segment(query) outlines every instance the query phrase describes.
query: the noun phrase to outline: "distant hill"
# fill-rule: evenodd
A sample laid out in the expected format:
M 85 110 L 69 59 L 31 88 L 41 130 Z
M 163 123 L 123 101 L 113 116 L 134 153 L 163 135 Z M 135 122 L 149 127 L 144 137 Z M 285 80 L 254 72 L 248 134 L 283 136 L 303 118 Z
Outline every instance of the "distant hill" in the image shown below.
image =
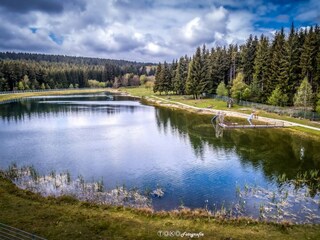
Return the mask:
M 0 52 L 0 91 L 24 90 L 35 89 L 77 88 L 94 87 L 105 87 L 136 86 L 140 84 L 140 75 L 153 76 L 155 72 L 155 66 L 151 63 L 145 63 L 122 60 L 117 60 L 97 58 L 82 57 L 28 53 Z
M 0 59 L 15 60 L 30 60 L 38 62 L 42 61 L 51 62 L 56 62 L 74 64 L 96 65 L 100 65 L 111 64 L 122 66 L 126 65 L 141 66 L 146 66 L 155 65 L 152 63 L 145 63 L 133 61 L 122 60 L 106 59 L 100 58 L 80 57 L 76 56 L 58 55 L 47 54 L 31 53 L 26 53 L 18 52 L 20 53 L 12 52 L 0 52 Z

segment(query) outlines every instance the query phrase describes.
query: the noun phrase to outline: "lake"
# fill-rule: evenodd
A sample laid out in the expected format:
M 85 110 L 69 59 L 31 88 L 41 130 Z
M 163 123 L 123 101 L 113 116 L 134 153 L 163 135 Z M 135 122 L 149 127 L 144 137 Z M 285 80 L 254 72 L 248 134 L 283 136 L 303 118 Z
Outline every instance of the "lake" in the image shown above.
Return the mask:
M 88 182 L 102 179 L 106 190 L 125 185 L 128 188 L 137 188 L 142 192 L 159 188 L 165 192 L 163 198 L 152 198 L 152 206 L 157 210 L 171 210 L 183 206 L 190 208 L 221 209 L 228 209 L 245 207 L 241 214 L 257 217 L 265 215 L 278 214 L 282 216 L 275 220 L 288 219 L 299 222 L 319 222 L 319 183 L 318 172 L 314 182 L 308 178 L 310 171 L 320 170 L 320 142 L 311 138 L 303 137 L 283 129 L 262 129 L 228 130 L 217 136 L 216 128 L 209 122 L 212 117 L 145 105 L 132 98 L 123 96 L 112 96 L 104 93 L 100 94 L 36 97 L 0 105 L 0 168 L 5 169 L 14 162 L 19 166 L 33 166 L 42 174 L 46 175 L 52 171 L 61 172 L 68 170 L 74 179 L 81 175 Z M 301 177 L 306 174 L 303 183 L 298 185 L 297 176 Z M 283 213 L 275 213 L 279 207 L 283 203 Z

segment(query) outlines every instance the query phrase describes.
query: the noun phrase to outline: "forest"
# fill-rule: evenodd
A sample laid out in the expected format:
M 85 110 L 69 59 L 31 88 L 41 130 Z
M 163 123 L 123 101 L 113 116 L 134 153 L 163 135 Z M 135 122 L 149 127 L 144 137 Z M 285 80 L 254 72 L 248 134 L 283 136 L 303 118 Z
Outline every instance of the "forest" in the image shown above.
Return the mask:
M 121 60 L 115 60 L 95 58 L 77 57 L 58 55 L 53 55 L 26 53 L 0 52 L 0 91 L 24 90 L 35 89 L 49 89 L 72 88 L 99 87 L 106 87 L 135 86 L 140 85 L 140 76 L 150 76 L 154 75 L 154 69 L 150 67 L 151 63 L 140 63 Z
M 244 100 L 280 106 L 288 106 L 307 107 L 314 110 L 320 110 L 320 33 L 320 29 L 318 25 L 306 28 L 295 29 L 294 23 L 286 35 L 283 28 L 275 33 L 271 40 L 263 34 L 259 37 L 250 35 L 244 45 L 231 44 L 227 46 L 218 46 L 208 50 L 205 45 L 198 47 L 192 57 L 184 56 L 170 64 L 166 62 L 158 64 L 155 79 L 154 92 L 165 93 L 173 92 L 177 94 L 189 94 L 196 98 L 200 98 L 209 94 L 214 94 L 231 97 L 237 100 Z

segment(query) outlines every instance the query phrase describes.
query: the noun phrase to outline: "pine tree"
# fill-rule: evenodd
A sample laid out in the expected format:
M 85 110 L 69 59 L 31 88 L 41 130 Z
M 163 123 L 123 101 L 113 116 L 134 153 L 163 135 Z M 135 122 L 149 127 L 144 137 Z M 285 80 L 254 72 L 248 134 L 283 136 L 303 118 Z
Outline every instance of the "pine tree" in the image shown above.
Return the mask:
M 200 64 L 200 69 L 199 76 L 200 74 L 200 79 L 198 87 L 198 90 L 197 90 L 199 94 L 206 94 L 211 92 L 212 88 L 210 77 L 209 66 L 209 53 L 206 49 L 205 45 L 203 45 L 202 54 L 201 53 Z
M 195 99 L 197 99 L 200 93 L 201 89 L 199 86 L 199 84 L 203 75 L 203 64 L 200 47 L 198 47 L 194 56 L 193 55 L 192 63 L 189 67 L 189 71 L 187 83 L 187 91 L 188 93 L 193 95 Z
M 24 90 L 25 89 L 24 85 L 22 81 L 19 81 L 18 84 L 18 90 Z
M 305 111 L 307 109 L 305 108 L 312 106 L 312 88 L 309 82 L 308 81 L 307 77 L 305 77 L 298 89 L 294 97 L 294 106 L 299 107 L 304 107 Z
M 238 101 L 244 98 L 243 97 L 242 94 L 245 89 L 249 87 L 248 86 L 244 81 L 244 75 L 242 72 L 238 73 L 236 78 L 233 82 L 233 84 L 231 88 L 231 97 L 237 99 L 237 101 Z
M 154 93 L 159 92 L 161 96 L 162 88 L 162 81 L 161 77 L 162 73 L 162 66 L 160 62 L 157 67 L 156 73 L 155 76 L 155 81 L 153 89 Z
M 317 68 L 316 63 L 317 65 L 317 54 L 319 51 L 320 44 L 317 44 L 317 37 L 316 33 L 313 29 L 315 28 L 311 27 L 309 31 L 305 37 L 304 44 L 303 44 L 300 62 L 302 72 L 301 73 L 301 78 L 307 77 L 314 91 L 316 91 L 318 86 L 317 85 L 316 81 L 314 81 L 316 74 Z
M 171 82 L 170 91 L 174 91 L 174 86 L 176 78 L 177 71 L 178 65 L 178 64 L 177 60 L 173 60 L 171 65 L 170 70 Z
M 216 94 L 219 96 L 228 96 L 228 91 L 224 83 L 225 82 L 220 82 L 220 83 L 217 88 L 216 90 Z
M 293 23 L 292 24 L 290 32 L 290 33 L 285 45 L 286 49 L 287 62 L 286 65 L 287 69 L 283 72 L 284 76 L 283 76 L 286 87 L 286 93 L 289 99 L 289 104 L 293 104 L 293 96 L 295 91 L 299 84 L 299 77 L 301 73 L 301 70 L 299 65 L 300 57 L 299 41 L 297 33 L 295 31 Z
M 219 83 L 218 69 L 217 56 L 218 55 L 217 51 L 213 48 L 212 48 L 207 60 L 208 62 L 208 69 L 207 76 L 210 81 L 211 81 L 210 86 L 211 84 L 211 92 L 215 92 Z M 222 81 L 224 81 L 220 79 L 220 83 Z
M 285 36 L 283 28 L 282 27 L 281 31 L 276 33 L 275 36 L 272 46 L 271 51 L 271 64 L 270 68 L 271 72 L 270 72 L 268 84 L 272 90 L 276 87 L 274 86 L 279 86 L 281 90 L 281 93 L 283 93 L 283 89 L 282 88 L 286 85 L 283 82 L 284 75 L 283 72 L 286 68 L 286 61 L 285 40 Z
M 185 94 L 185 87 L 188 75 L 188 58 L 186 55 L 185 57 L 181 57 L 179 60 L 175 77 L 173 84 L 173 91 L 174 91 L 178 94 Z
M 268 98 L 267 103 L 271 105 L 278 106 L 285 106 L 287 103 L 288 99 L 287 95 L 282 92 L 280 86 L 277 86 L 272 92 L 270 97 Z
M 167 93 L 172 90 L 171 76 L 170 69 L 166 61 L 165 60 L 162 73 L 161 77 L 162 81 L 163 92 L 164 90 L 165 94 L 169 94 Z
M 243 69 L 242 69 L 244 76 L 244 82 L 248 84 L 249 84 L 252 82 L 253 78 L 254 68 L 256 53 L 258 42 L 258 40 L 256 36 L 255 35 L 254 39 L 252 35 L 250 35 L 247 41 L 245 46 L 243 47 L 242 56 L 242 63 Z
M 196 80 L 193 75 L 192 71 L 194 63 L 194 62 L 193 58 L 189 63 L 188 71 L 188 75 L 186 83 L 186 93 L 188 94 L 192 94 L 195 99 L 197 99 L 197 86 L 198 84 Z
M 272 92 L 267 88 L 269 88 L 268 83 L 268 75 L 270 67 L 270 59 L 269 42 L 268 38 L 263 35 L 261 35 L 259 42 L 257 46 L 256 57 L 254 61 L 254 66 L 253 81 L 251 85 L 251 92 L 255 101 L 262 101 L 262 102 L 266 100 L 266 96 L 270 94 Z
M 316 110 L 316 112 L 320 114 L 320 90 L 319 93 L 317 95 Z

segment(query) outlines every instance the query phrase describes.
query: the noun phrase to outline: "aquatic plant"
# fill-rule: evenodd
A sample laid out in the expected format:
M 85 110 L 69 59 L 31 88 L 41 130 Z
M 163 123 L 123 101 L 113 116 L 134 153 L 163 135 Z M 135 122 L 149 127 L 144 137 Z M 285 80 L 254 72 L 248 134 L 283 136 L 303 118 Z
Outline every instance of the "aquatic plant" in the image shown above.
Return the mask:
M 297 189 L 293 183 L 289 181 L 283 183 L 280 191 L 275 191 L 274 188 L 269 189 L 267 188 L 257 187 L 245 185 L 239 197 L 239 204 L 246 201 L 247 205 L 242 204 L 243 210 L 246 215 L 256 216 L 260 219 L 276 221 L 276 222 L 289 221 L 296 223 L 320 223 L 320 207 L 319 209 L 320 196 L 318 192 L 313 198 L 309 193 L 309 189 L 307 185 Z M 255 206 L 258 203 L 258 207 L 256 214 L 252 209 L 248 212 L 247 206 Z
M 49 175 L 44 176 L 40 176 L 33 167 L 23 167 L 19 168 L 15 166 L 10 166 L 4 173 L 5 176 L 10 179 L 20 188 L 41 194 L 43 196 L 51 196 L 55 197 L 66 196 L 71 196 L 77 198 L 78 200 L 102 204 L 106 204 L 124 206 L 149 208 L 151 205 L 151 201 L 148 197 L 143 195 L 136 189 L 128 190 L 123 186 L 105 192 L 103 179 L 96 182 L 85 182 L 84 178 L 81 175 L 73 181 L 71 179 L 70 173 L 68 172 L 58 174 L 54 171 L 51 171 Z

